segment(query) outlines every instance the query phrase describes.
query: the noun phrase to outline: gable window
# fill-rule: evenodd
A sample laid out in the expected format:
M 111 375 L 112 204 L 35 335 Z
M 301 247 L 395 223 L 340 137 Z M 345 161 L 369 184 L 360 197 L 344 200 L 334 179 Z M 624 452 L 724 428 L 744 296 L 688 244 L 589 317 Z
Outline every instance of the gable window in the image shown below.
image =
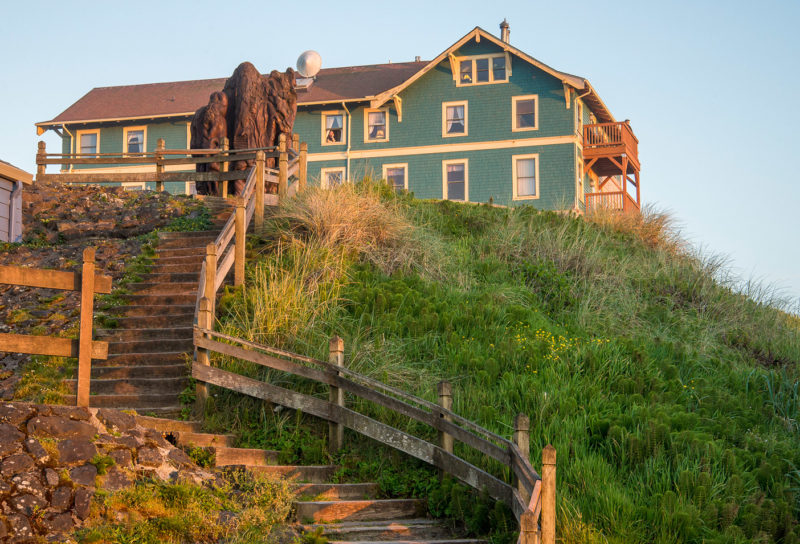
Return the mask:
M 468 184 L 468 161 L 465 159 L 447 160 L 442 162 L 443 168 L 443 198 L 447 200 L 462 201 L 469 201 Z
M 539 199 L 538 154 L 530 154 L 528 155 L 518 155 L 512 156 L 513 180 L 513 200 Z
M 442 137 L 464 136 L 468 134 L 467 118 L 468 110 L 468 101 L 462 101 L 460 102 L 446 102 L 442 103 L 443 126 L 442 133 Z
M 77 131 L 76 136 L 81 154 L 95 154 L 99 152 L 100 130 L 90 130 L 88 131 Z
M 510 58 L 507 53 L 499 54 L 470 56 L 458 58 L 458 66 L 459 72 L 456 80 L 458 86 L 499 83 L 507 82 L 510 75 L 510 70 L 509 66 Z
M 146 136 L 146 127 L 129 127 L 124 129 L 124 148 L 123 153 L 141 153 L 145 151 L 146 147 L 145 134 Z
M 345 143 L 346 134 L 344 120 L 345 122 L 344 112 L 335 111 L 337 112 L 323 112 L 322 117 L 322 145 L 336 145 Z
M 526 95 L 520 96 L 512 97 L 512 131 L 517 131 L 538 130 L 538 95 Z
M 407 162 L 403 164 L 384 164 L 382 168 L 383 172 L 383 178 L 388 182 L 386 183 L 397 192 L 408 189 L 408 180 L 407 176 L 408 168 Z
M 332 188 L 343 184 L 346 180 L 344 167 L 335 167 L 333 168 L 322 168 L 320 171 L 320 181 L 322 188 Z
M 388 116 L 388 112 L 385 110 L 365 110 L 365 133 L 364 138 L 365 142 L 375 142 L 388 141 L 389 137 Z

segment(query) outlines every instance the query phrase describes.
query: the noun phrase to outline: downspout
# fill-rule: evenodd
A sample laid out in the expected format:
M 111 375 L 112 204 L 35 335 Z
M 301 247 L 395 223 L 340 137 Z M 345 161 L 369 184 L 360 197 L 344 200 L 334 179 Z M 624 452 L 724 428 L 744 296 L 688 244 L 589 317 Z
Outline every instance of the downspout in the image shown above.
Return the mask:
M 70 154 L 73 155 L 74 153 L 74 138 L 67 128 L 66 125 L 62 124 L 62 129 L 69 135 L 70 139 Z M 68 172 L 72 172 L 73 168 L 73 164 L 70 164 L 69 167 Z
M 346 159 L 346 179 L 350 179 L 350 160 L 351 138 L 351 114 L 347 107 L 345 102 L 343 100 L 342 105 L 347 114 L 347 136 Z

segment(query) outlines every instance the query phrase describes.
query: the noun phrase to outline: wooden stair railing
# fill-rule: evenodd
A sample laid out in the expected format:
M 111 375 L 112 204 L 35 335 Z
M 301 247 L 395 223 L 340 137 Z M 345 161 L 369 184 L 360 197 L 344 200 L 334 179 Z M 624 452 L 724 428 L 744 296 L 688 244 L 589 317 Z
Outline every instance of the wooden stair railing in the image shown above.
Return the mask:
M 205 388 L 210 384 L 297 410 L 330 421 L 332 437 L 329 443 L 334 450 L 340 446 L 340 429 L 347 428 L 421 460 L 479 490 L 485 490 L 492 497 L 509 505 L 520 525 L 519 544 L 555 544 L 555 450 L 549 445 L 543 450 L 543 474 L 541 478 L 531 465 L 529 458 L 529 425 L 527 416 L 520 415 L 515 418 L 514 442 L 502 437 L 449 410 L 450 387 L 440 387 L 440 405 L 430 402 L 344 367 L 342 339 L 336 337 L 331 340 L 329 362 L 258 344 L 217 332 L 203 325 L 210 322 L 210 299 L 201 299 L 201 316 L 193 338 L 197 353 L 191 374 Z M 330 387 L 329 401 L 213 367 L 210 363 L 211 352 L 242 360 L 311 380 Z M 435 444 L 379 421 L 346 406 L 344 392 L 426 425 L 439 432 L 439 443 Z M 515 481 L 508 483 L 456 455 L 453 450 L 454 439 L 508 468 Z M 207 396 L 197 397 L 198 409 L 202 414 Z

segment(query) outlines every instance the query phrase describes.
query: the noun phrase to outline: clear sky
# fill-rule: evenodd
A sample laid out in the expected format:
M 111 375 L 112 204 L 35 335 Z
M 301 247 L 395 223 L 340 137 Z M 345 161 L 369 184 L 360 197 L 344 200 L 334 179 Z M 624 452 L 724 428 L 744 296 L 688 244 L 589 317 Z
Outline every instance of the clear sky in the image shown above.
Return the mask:
M 0 36 L 0 158 L 33 172 L 36 146 L 35 122 L 51 119 L 94 87 L 228 76 L 244 59 L 253 62 L 262 72 L 293 66 L 302 50 L 316 49 L 327 67 L 431 59 L 477 25 L 497 35 L 503 17 L 511 24 L 511 43 L 554 68 L 588 78 L 618 120 L 629 119 L 640 142 L 643 201 L 673 212 L 689 239 L 707 252 L 726 255 L 738 276 L 761 280 L 782 289 L 785 295 L 800 301 L 800 187 L 797 127 L 789 114 L 797 109 L 795 95 L 800 86 L 800 2 L 794 0 L 752 2 L 736 1 L 649 1 L 495 2 L 465 0 L 458 2 L 408 0 L 404 2 L 348 1 L 174 2 L 141 0 L 137 2 L 18 2 L 2 5 L 4 24 Z M 49 148 L 58 148 L 58 139 L 51 131 L 45 138 Z

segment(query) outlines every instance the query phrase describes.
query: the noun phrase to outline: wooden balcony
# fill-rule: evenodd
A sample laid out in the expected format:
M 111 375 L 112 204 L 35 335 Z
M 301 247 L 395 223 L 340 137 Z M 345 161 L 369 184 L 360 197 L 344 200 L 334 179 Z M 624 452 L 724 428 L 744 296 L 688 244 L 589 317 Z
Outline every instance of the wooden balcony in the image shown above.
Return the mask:
M 589 213 L 605 210 L 619 212 L 639 211 L 640 205 L 627 192 L 619 191 L 612 191 L 610 192 L 603 192 L 587 193 L 585 196 L 585 202 L 586 212 Z
M 623 163 L 620 159 L 626 158 L 626 174 L 631 175 L 639 170 L 638 149 L 638 140 L 633 133 L 628 121 L 615 123 L 602 123 L 583 125 L 583 156 L 585 161 L 592 162 L 591 168 L 600 176 L 622 175 Z

